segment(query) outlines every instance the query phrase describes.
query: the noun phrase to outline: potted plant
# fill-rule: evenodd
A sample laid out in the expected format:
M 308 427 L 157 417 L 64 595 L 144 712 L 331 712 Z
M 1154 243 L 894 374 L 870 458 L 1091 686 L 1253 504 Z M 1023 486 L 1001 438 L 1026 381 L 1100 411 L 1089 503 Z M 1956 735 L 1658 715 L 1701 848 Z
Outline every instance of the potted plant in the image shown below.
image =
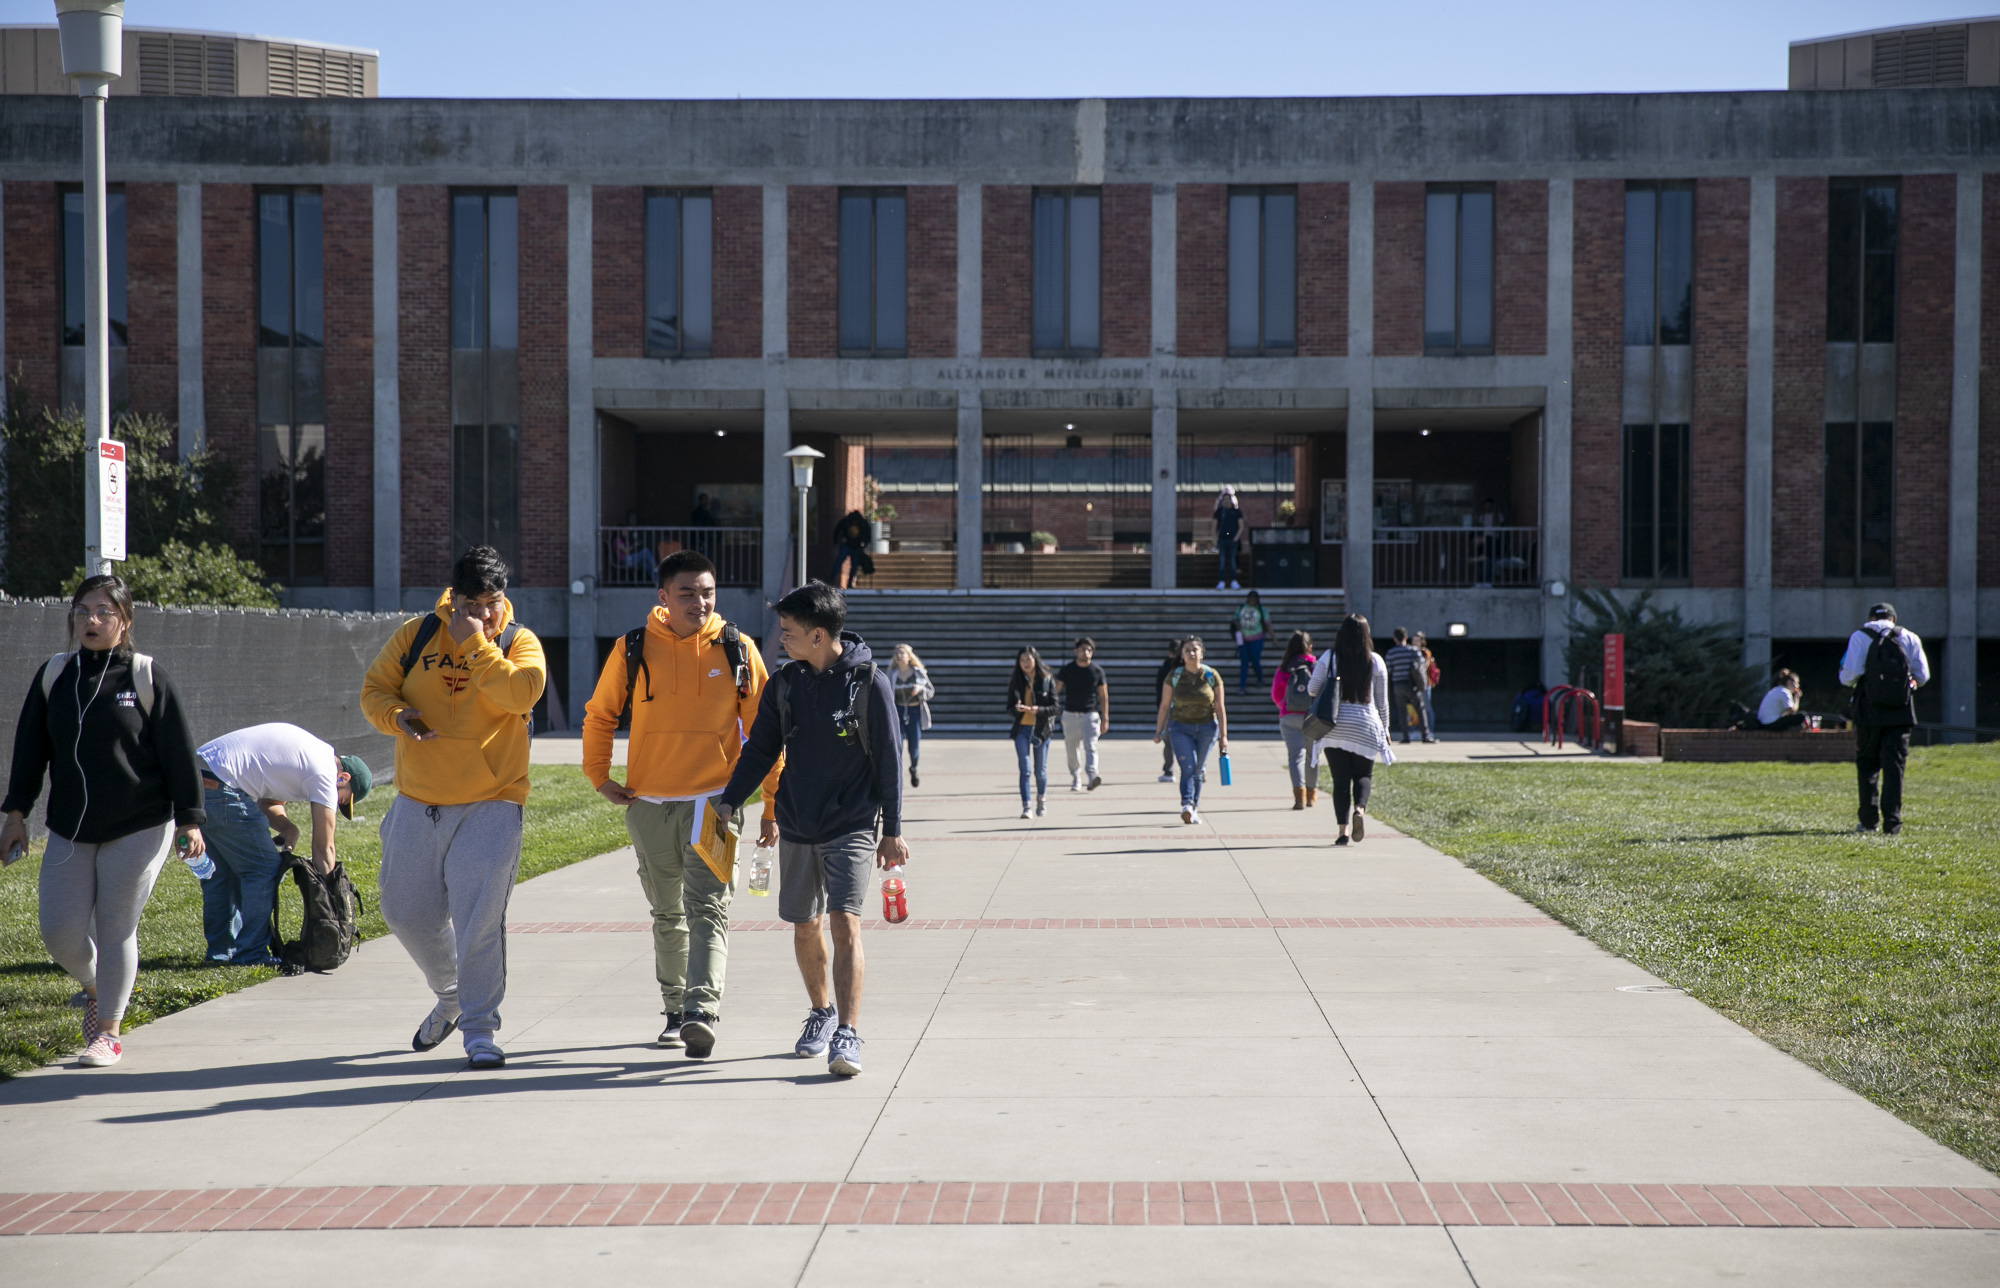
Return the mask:
M 1056 553 L 1058 549 L 1058 539 L 1051 531 L 1038 530 L 1030 533 L 1030 543 L 1039 553 L 1050 554 Z
M 1288 499 L 1280 502 L 1276 507 L 1275 515 L 1277 526 L 1290 528 L 1296 519 L 1297 507 L 1294 500 Z
M 865 475 L 863 481 L 863 494 L 862 515 L 870 524 L 870 549 L 872 553 L 886 553 L 889 549 L 889 523 L 898 516 L 895 506 L 881 502 L 881 484 L 871 475 Z

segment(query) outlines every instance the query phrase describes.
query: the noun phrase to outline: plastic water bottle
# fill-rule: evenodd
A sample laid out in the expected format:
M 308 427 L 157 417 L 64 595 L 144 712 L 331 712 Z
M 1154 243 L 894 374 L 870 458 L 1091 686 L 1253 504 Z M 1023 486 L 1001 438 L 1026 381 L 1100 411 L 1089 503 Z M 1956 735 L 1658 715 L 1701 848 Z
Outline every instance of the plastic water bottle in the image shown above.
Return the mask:
M 1226 753 L 1220 753 L 1219 758 L 1220 784 L 1225 787 L 1230 786 L 1232 782 L 1230 756 Z
M 214 875 L 216 867 L 212 859 L 205 853 L 199 856 L 189 855 L 190 844 L 188 836 L 183 835 L 177 838 L 176 847 L 183 861 L 198 880 L 205 881 Z
M 775 847 L 760 845 L 754 848 L 750 858 L 747 885 L 748 892 L 753 895 L 766 897 L 770 895 L 771 879 L 776 851 Z
M 901 923 L 908 919 L 907 891 L 903 867 L 899 864 L 889 868 L 881 885 L 883 900 L 883 920 L 891 924 Z

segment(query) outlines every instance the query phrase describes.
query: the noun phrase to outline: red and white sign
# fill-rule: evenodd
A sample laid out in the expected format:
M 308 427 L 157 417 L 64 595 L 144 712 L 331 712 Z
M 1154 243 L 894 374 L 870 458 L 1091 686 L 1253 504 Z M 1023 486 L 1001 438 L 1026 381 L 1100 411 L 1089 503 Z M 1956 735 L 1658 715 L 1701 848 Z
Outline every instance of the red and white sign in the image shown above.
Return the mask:
M 1603 638 L 1603 684 L 1602 707 L 1607 710 L 1615 709 L 1622 710 L 1625 705 L 1625 672 L 1624 639 L 1623 634 L 1606 634 Z
M 121 561 L 127 559 L 126 538 L 127 488 L 125 446 L 117 441 L 106 439 L 98 443 L 97 460 L 99 488 L 99 556 L 105 559 Z

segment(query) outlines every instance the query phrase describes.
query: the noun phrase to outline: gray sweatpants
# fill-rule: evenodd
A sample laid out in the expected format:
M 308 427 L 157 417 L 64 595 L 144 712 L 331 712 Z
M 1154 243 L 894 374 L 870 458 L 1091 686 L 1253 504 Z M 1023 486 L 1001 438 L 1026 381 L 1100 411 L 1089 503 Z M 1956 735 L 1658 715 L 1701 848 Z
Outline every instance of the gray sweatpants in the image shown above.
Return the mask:
M 502 800 L 452 806 L 427 806 L 398 795 L 381 824 L 382 862 L 379 881 L 382 915 L 448 1013 L 457 1011 L 466 1041 L 498 1031 L 506 981 L 505 918 L 521 855 L 522 806 Z
M 173 827 L 169 822 L 102 843 L 77 843 L 50 833 L 39 873 L 39 918 L 42 937 L 53 959 L 81 985 L 96 990 L 100 1026 L 118 1025 L 129 1002 L 139 963 L 137 932 L 140 916 L 169 853 Z

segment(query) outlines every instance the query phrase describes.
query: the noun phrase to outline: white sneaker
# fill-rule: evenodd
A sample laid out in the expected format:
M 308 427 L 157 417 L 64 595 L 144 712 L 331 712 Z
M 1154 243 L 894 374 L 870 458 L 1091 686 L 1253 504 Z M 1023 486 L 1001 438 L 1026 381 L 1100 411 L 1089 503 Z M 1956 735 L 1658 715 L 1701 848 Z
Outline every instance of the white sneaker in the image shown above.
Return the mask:
M 1034 812 L 1034 816 L 1039 817 L 1044 816 L 1046 812 L 1046 802 L 1044 798 L 1038 798 L 1035 805 Z
M 1191 809 L 1187 811 L 1186 820 L 1190 825 L 1197 825 L 1203 822 L 1203 820 L 1197 809 Z
M 1085 791 L 1081 778 L 1073 776 L 1070 786 L 1070 789 L 1073 793 Z
M 1225 589 L 1225 582 L 1219 581 L 1215 584 L 1215 589 L 1219 591 Z
M 1162 772 L 1158 777 L 1156 781 L 1163 783 L 1170 783 L 1174 781 L 1172 772 Z
M 1229 584 L 1229 590 L 1237 590 L 1241 589 L 1239 581 L 1231 580 Z
M 122 1047 L 117 1037 L 109 1033 L 99 1031 L 78 1058 L 78 1064 L 84 1067 L 106 1067 L 117 1063 L 122 1057 Z
M 1185 824 L 1192 824 L 1195 820 L 1195 812 L 1193 808 L 1189 806 L 1184 806 L 1180 812 L 1181 821 Z
M 1031 818 L 1032 814 L 1031 808 L 1028 804 L 1024 802 L 1019 816 L 1022 820 Z

